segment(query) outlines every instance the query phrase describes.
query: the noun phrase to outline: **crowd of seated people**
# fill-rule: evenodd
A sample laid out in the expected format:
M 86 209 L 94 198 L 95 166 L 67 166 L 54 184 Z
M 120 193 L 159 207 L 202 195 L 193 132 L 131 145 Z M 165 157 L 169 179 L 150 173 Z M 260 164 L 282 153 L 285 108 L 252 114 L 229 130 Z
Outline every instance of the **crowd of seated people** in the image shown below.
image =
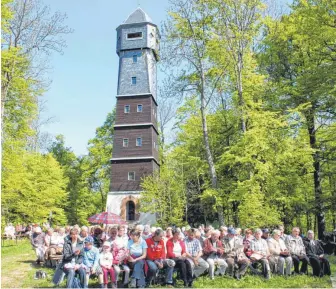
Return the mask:
M 208 275 L 210 279 L 219 278 L 224 275 L 240 280 L 250 268 L 251 274 L 259 274 L 267 280 L 274 274 L 289 276 L 297 274 L 307 274 L 309 264 L 312 268 L 313 276 L 320 277 L 331 274 L 329 263 L 325 257 L 320 241 L 315 239 L 313 231 L 308 231 L 306 237 L 301 236 L 299 227 L 294 227 L 289 235 L 285 235 L 283 225 L 271 231 L 267 229 L 246 229 L 221 227 L 217 230 L 210 226 L 195 228 L 185 227 L 181 228 L 169 227 L 165 230 L 147 225 L 138 225 L 131 228 L 126 225 L 99 227 L 101 226 L 89 227 L 76 225 L 71 227 L 48 229 L 43 232 L 40 227 L 34 227 L 31 241 L 36 253 L 39 263 L 52 254 L 62 253 L 63 257 L 60 267 L 67 276 L 67 288 L 73 288 L 73 281 L 76 275 L 83 288 L 87 288 L 89 280 L 92 276 L 97 277 L 101 288 L 107 288 L 109 283 L 112 288 L 122 287 L 143 288 L 150 286 L 160 272 L 165 279 L 165 284 L 169 287 L 173 287 L 174 283 L 173 277 L 175 271 L 186 287 L 192 287 L 195 279 L 202 275 Z

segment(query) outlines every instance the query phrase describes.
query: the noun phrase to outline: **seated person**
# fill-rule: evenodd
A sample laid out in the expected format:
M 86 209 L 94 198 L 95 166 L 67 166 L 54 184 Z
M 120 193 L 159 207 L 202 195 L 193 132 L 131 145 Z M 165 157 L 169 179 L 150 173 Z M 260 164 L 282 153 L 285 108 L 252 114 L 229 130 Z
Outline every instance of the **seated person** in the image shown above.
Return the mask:
M 63 250 L 63 246 L 58 246 L 60 242 L 60 240 L 58 234 L 54 233 L 54 230 L 51 228 L 47 230 L 47 234 L 46 234 L 44 242 L 45 242 L 45 259 L 48 260 L 50 256 L 58 254 L 62 254 Z
M 224 252 L 224 248 L 221 241 L 219 240 L 220 232 L 219 230 L 215 230 L 211 232 L 211 237 L 205 239 L 203 253 L 204 251 L 204 259 L 208 262 L 209 266 L 209 271 L 210 279 L 214 279 L 215 266 L 217 265 L 219 267 L 220 275 L 224 275 L 225 271 L 228 266 L 224 259 L 222 257 Z
M 11 224 L 13 223 L 9 223 L 5 228 L 4 232 L 6 237 L 9 238 L 13 239 L 14 241 L 15 237 L 15 227 Z
M 100 227 L 96 227 L 94 230 L 94 235 L 92 236 L 94 240 L 94 244 L 93 242 L 94 247 L 99 248 L 103 247 L 102 246 L 103 241 L 102 239 L 103 235 L 103 231 Z
M 79 237 L 80 240 L 84 242 L 85 238 L 89 236 L 89 231 L 88 227 L 84 226 L 82 226 L 80 230 Z
M 131 282 L 130 287 L 134 288 L 137 287 L 144 288 L 146 284 L 145 279 L 144 269 L 145 261 L 147 254 L 147 244 L 145 240 L 141 236 L 141 232 L 134 229 L 130 230 L 130 236 L 131 238 L 128 243 L 129 256 L 128 261 L 129 266 L 134 270 L 131 277 Z
M 123 238 L 116 238 L 112 243 L 113 264 L 114 269 L 116 277 L 116 282 L 118 281 L 121 270 L 124 270 L 124 286 L 128 286 L 127 285 L 129 281 L 130 269 L 126 264 L 126 260 L 128 256 L 128 250 Z
M 199 277 L 202 274 L 209 268 L 209 264 L 203 259 L 200 257 L 204 254 L 203 253 L 202 247 L 200 242 L 196 237 L 196 233 L 197 229 L 192 228 L 188 230 L 188 236 L 185 240 L 186 250 L 187 259 L 190 263 L 193 270 L 193 274 L 195 278 Z M 193 283 L 193 280 L 188 280 L 188 286 L 191 287 Z
M 40 264 L 40 262 L 44 262 L 44 258 L 45 246 L 44 247 L 45 239 L 45 235 L 40 227 L 36 227 L 35 230 L 36 231 L 32 234 L 31 243 L 35 251 L 37 258 L 37 264 Z
M 270 254 L 266 240 L 261 237 L 262 236 L 262 232 L 260 229 L 256 229 L 255 232 L 255 238 L 251 243 L 251 248 L 252 254 L 250 257 L 254 264 L 259 263 L 263 264 L 262 265 L 262 270 L 263 274 L 266 279 L 270 279 L 270 268 L 268 259 L 270 255 Z
M 110 275 L 111 282 L 112 288 L 116 288 L 117 286 L 115 278 L 115 273 L 113 267 L 113 256 L 111 252 L 111 246 L 110 242 L 105 241 L 103 244 L 102 251 L 100 254 L 100 260 L 99 262 L 103 272 L 104 285 L 106 289 L 107 288 L 108 282 L 108 275 Z
M 98 248 L 94 247 L 93 245 L 94 239 L 90 236 L 89 236 L 85 239 L 84 244 L 84 253 L 83 264 L 85 265 L 86 273 L 86 280 L 84 288 L 87 288 L 89 279 L 91 275 L 95 275 L 98 276 L 98 280 L 101 287 L 102 288 L 104 288 L 103 277 L 103 272 L 99 264 L 99 260 L 100 256 Z
M 249 258 L 252 253 L 251 248 L 251 242 L 255 239 L 253 235 L 253 233 L 251 229 L 248 228 L 244 230 L 245 234 L 245 235 L 243 239 L 244 251 L 245 255 Z
M 306 250 L 307 255 L 309 259 L 311 265 L 313 269 L 313 275 L 317 277 L 322 277 L 326 275 L 330 276 L 331 274 L 329 261 L 324 257 L 324 251 L 321 244 L 319 240 L 314 240 L 314 232 L 310 230 L 307 233 L 307 238 L 303 240 Z
M 294 272 L 297 274 L 306 274 L 309 260 L 306 254 L 305 247 L 302 238 L 298 235 L 300 234 L 300 230 L 297 226 L 292 229 L 292 234 L 287 236 L 285 243 L 291 255 L 294 265 Z M 299 273 L 299 265 L 301 261 L 302 263 L 301 268 Z
M 117 236 L 117 228 L 115 227 L 113 227 L 109 229 L 107 241 L 111 243 L 113 243 L 114 239 L 115 240 Z
M 147 247 L 147 254 L 146 259 L 148 266 L 147 278 L 146 279 L 147 287 L 151 283 L 158 270 L 164 268 L 166 269 L 166 284 L 171 287 L 173 283 L 173 270 L 175 265 L 174 261 L 170 259 L 166 259 L 166 256 L 164 242 L 163 240 L 164 232 L 162 229 L 157 229 L 151 238 L 146 239 Z
M 62 267 L 64 272 L 67 276 L 67 288 L 73 288 L 73 279 L 76 273 L 79 275 L 79 279 L 82 287 L 84 287 L 85 283 L 85 278 L 86 272 L 82 265 L 83 263 L 83 242 L 79 241 L 78 237 L 78 233 L 76 229 L 71 229 L 70 232 L 69 238 L 66 239 L 64 244 L 63 251 Z
M 229 275 L 234 276 L 238 280 L 245 274 L 247 269 L 250 262 L 246 256 L 244 252 L 244 247 L 241 242 L 239 238 L 235 236 L 236 233 L 234 228 L 228 228 L 227 233 L 223 239 L 222 242 L 224 249 L 224 254 L 223 256 L 228 266 L 227 270 Z M 235 265 L 239 266 L 237 271 L 235 272 Z
M 292 259 L 288 250 L 284 242 L 281 238 L 281 231 L 279 230 L 274 230 L 272 234 L 272 238 L 269 238 L 267 242 L 268 242 L 269 251 L 271 255 L 269 259 L 270 265 L 273 269 L 272 271 L 275 272 L 275 268 L 280 275 L 284 275 L 285 273 L 285 263 L 286 265 L 286 275 L 289 276 L 291 275 L 292 261 Z
M 166 244 L 167 252 L 167 258 L 174 260 L 175 264 L 175 268 L 179 269 L 181 278 L 184 282 L 184 287 L 187 287 L 189 282 L 192 282 L 192 270 L 190 262 L 186 260 L 186 250 L 185 245 L 183 241 L 180 237 L 181 231 L 178 229 L 173 229 L 172 231 L 173 237 L 168 240 Z

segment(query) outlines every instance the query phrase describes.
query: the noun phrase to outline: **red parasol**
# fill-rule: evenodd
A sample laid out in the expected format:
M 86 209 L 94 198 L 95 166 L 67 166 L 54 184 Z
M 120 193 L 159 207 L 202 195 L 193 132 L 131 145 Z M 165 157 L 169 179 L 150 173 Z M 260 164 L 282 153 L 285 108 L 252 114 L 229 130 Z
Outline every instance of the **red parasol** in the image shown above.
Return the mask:
M 110 212 L 103 212 L 99 213 L 90 217 L 89 217 L 88 221 L 91 223 L 96 224 L 113 224 L 120 225 L 127 224 L 120 216 Z

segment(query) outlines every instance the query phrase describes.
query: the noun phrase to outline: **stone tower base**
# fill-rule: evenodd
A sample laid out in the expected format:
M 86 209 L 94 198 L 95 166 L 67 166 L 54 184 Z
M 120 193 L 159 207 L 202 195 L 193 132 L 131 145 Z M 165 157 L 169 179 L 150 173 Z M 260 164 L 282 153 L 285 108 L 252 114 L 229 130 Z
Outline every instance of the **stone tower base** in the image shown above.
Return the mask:
M 139 213 L 139 205 L 140 191 L 119 191 L 117 192 L 109 192 L 107 196 L 107 211 L 119 215 L 126 221 L 131 224 L 134 223 L 148 224 L 153 225 L 156 221 L 155 214 L 145 213 Z M 134 220 L 129 220 L 129 214 L 128 210 L 130 202 L 134 204 L 134 210 L 135 208 L 134 216 Z

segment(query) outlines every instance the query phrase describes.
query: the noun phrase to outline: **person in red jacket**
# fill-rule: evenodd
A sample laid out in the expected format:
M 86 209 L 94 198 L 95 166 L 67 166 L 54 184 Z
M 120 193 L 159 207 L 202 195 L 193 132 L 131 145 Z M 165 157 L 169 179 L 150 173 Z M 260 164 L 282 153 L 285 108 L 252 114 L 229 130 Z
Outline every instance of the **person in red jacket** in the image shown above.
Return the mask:
M 174 261 L 170 259 L 166 259 L 165 245 L 163 240 L 164 232 L 162 229 L 157 229 L 151 238 L 146 239 L 147 247 L 148 245 L 147 251 L 146 262 L 147 260 L 148 270 L 146 280 L 146 287 L 149 287 L 154 277 L 159 269 L 166 268 L 166 282 L 168 287 L 172 287 L 173 281 L 173 270 L 175 265 Z
M 173 229 L 172 231 L 173 237 L 167 241 L 166 245 L 167 251 L 167 258 L 173 259 L 175 262 L 175 268 L 178 268 L 180 271 L 181 278 L 184 282 L 184 287 L 187 287 L 188 285 L 192 280 L 192 270 L 190 262 L 187 261 L 186 256 L 186 250 L 184 242 L 180 240 L 180 236 L 181 232 L 179 229 Z
M 222 257 L 224 252 L 224 248 L 221 241 L 219 240 L 220 232 L 219 230 L 215 230 L 211 232 L 211 236 L 204 241 L 204 246 L 203 250 L 204 254 L 204 259 L 208 262 L 209 266 L 209 271 L 210 279 L 214 279 L 215 266 L 217 265 L 219 267 L 219 271 L 221 275 L 225 275 L 225 271 L 228 266 L 224 259 Z

